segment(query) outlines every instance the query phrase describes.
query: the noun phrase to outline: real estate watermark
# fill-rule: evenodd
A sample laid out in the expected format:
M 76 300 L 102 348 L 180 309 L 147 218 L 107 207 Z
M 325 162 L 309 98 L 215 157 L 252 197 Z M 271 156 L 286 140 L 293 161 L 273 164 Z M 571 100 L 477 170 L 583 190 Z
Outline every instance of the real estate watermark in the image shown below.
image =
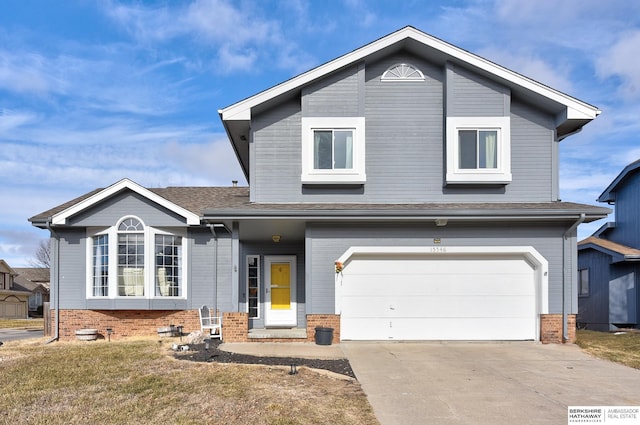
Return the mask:
M 622 424 L 627 425 L 636 424 L 640 424 L 640 406 L 568 406 L 568 424 Z

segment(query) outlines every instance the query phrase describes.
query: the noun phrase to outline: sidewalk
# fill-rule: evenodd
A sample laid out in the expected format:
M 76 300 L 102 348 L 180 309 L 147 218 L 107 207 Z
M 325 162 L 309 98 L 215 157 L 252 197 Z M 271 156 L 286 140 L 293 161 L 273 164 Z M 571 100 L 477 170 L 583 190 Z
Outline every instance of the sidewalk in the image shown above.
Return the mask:
M 339 344 L 335 345 L 318 345 L 314 343 L 304 342 L 283 343 L 257 342 L 248 342 L 246 343 L 222 343 L 219 347 L 220 350 L 241 354 L 269 357 L 293 357 L 311 359 L 345 359 L 346 357 Z

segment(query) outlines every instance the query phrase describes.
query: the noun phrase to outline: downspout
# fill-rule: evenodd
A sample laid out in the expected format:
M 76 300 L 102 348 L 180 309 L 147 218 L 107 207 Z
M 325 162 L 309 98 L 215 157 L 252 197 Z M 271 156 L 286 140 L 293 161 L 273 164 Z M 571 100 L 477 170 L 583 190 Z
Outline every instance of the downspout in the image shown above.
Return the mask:
M 59 258 L 59 247 L 60 243 L 59 238 L 55 231 L 52 229 L 50 220 L 48 220 L 46 224 L 46 228 L 50 231 L 50 235 L 54 237 L 55 242 L 54 247 L 54 253 L 55 275 L 55 301 L 54 305 L 55 311 L 55 323 L 54 336 L 44 344 L 48 344 L 58 340 L 59 338 L 60 300 L 60 294 L 59 265 L 60 265 Z
M 566 304 L 566 278 L 568 271 L 566 249 L 566 242 L 568 238 L 579 225 L 585 221 L 586 215 L 585 213 L 581 213 L 577 221 L 565 232 L 563 236 L 562 251 L 563 266 L 562 289 L 562 330 L 563 342 L 568 342 L 568 314 Z

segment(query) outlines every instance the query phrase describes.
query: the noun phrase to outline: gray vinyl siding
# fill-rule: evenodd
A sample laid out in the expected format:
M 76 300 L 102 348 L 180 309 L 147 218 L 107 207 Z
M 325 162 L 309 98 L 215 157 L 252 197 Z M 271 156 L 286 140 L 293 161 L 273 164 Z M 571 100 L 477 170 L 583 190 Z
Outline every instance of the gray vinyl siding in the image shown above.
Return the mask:
M 56 231 L 57 237 L 59 241 L 59 262 L 58 266 L 60 305 L 60 309 L 82 309 L 86 307 L 86 267 L 84 259 L 86 258 L 86 242 L 84 229 L 65 229 Z
M 247 312 L 247 304 L 246 259 L 248 255 L 258 255 L 260 259 L 259 318 L 251 319 L 249 323 L 250 328 L 265 328 L 265 320 L 264 303 L 266 298 L 265 289 L 266 285 L 265 278 L 265 256 L 280 255 L 296 255 L 296 285 L 297 327 L 306 327 L 306 316 L 307 312 L 305 304 L 305 246 L 301 243 L 278 243 L 277 245 L 272 242 L 243 242 L 241 245 L 241 258 L 239 295 L 240 311 Z
M 419 203 L 442 197 L 444 152 L 443 113 L 443 69 L 411 55 L 394 55 L 378 62 L 367 64 L 366 81 L 366 167 L 367 181 L 364 187 L 364 195 L 355 202 L 396 202 Z M 388 68 L 398 63 L 410 63 L 422 71 L 425 77 L 424 81 L 411 82 L 401 81 L 381 81 L 380 77 Z
M 215 260 L 217 271 L 217 307 L 223 311 L 235 311 L 234 307 L 235 303 L 233 299 L 232 288 L 232 239 L 229 237 L 218 239 L 218 245 L 217 254 Z
M 134 215 L 142 220 L 145 225 L 158 227 L 167 226 L 184 226 L 185 222 L 184 218 L 158 205 L 151 202 L 137 193 L 130 191 L 125 192 L 109 198 L 95 206 L 86 210 L 70 219 L 69 224 L 76 226 L 115 226 L 124 216 Z
M 226 246 L 226 251 L 230 251 L 229 237 L 219 237 L 216 242 L 209 229 L 194 229 L 189 232 L 189 270 L 187 286 L 187 298 L 189 301 L 189 307 L 194 309 L 204 305 L 212 307 L 217 306 L 219 301 L 223 302 L 224 296 L 219 300 L 216 288 L 220 289 L 220 286 L 228 286 L 228 282 L 222 281 L 222 276 L 219 276 L 216 264 L 216 258 L 222 257 Z
M 252 121 L 253 135 L 252 152 L 254 156 L 255 166 L 255 174 L 251 176 L 250 191 L 255 202 L 291 202 L 300 197 L 301 189 L 301 112 L 299 100 L 292 100 L 255 117 Z
M 558 192 L 557 183 L 553 178 L 553 171 L 558 165 L 554 157 L 555 134 L 553 120 L 551 116 L 538 111 L 528 105 L 513 99 L 511 106 L 511 168 L 514 181 L 507 186 L 505 195 L 515 201 L 540 202 L 555 201 Z
M 446 74 L 447 116 L 456 117 L 496 117 L 509 116 L 509 104 L 510 90 L 486 78 L 476 75 L 461 67 L 448 63 L 446 67 Z
M 562 254 L 563 244 L 561 237 L 567 227 L 560 225 L 550 226 L 536 223 L 522 224 L 499 224 L 476 226 L 469 224 L 449 224 L 444 227 L 438 227 L 428 224 L 417 226 L 384 223 L 364 225 L 347 225 L 341 226 L 317 223 L 308 226 L 306 235 L 308 264 L 307 283 L 307 314 L 329 314 L 335 312 L 335 283 L 334 262 L 351 246 L 434 246 L 434 239 L 440 239 L 440 246 L 533 246 L 549 262 L 549 313 L 562 313 L 562 298 L 563 276 Z M 568 291 L 575 293 L 575 273 L 568 268 L 565 276 Z M 567 313 L 575 313 L 573 306 L 567 300 Z
M 363 67 L 354 66 L 345 70 L 339 71 L 331 75 L 320 81 L 303 88 L 302 93 L 302 104 L 303 116 L 310 117 L 315 117 L 340 116 L 347 117 L 362 116 L 363 109 L 360 94 L 362 90 L 360 80 L 364 78 L 362 74 Z
M 592 330 L 609 331 L 609 287 L 610 273 L 609 269 L 611 260 L 611 256 L 596 250 L 590 249 L 584 249 L 579 252 L 579 260 L 577 269 L 589 269 L 589 292 L 588 296 L 579 296 L 579 309 L 577 321 L 580 325 Z
M 640 219 L 638 215 L 640 208 L 640 177 L 640 172 L 628 175 L 618 186 L 615 192 L 615 219 L 616 227 L 610 230 L 608 238 L 610 240 L 624 245 L 636 248 L 640 247 Z
M 554 178 L 554 169 L 558 164 L 554 154 L 555 132 L 551 115 L 542 112 L 511 96 L 507 88 L 458 67 L 449 72 L 450 81 L 445 82 L 446 69 L 409 53 L 401 52 L 364 64 L 364 70 L 353 67 L 331 76 L 303 90 L 302 98 L 292 99 L 252 117 L 251 175 L 250 182 L 253 201 L 282 203 L 303 202 L 398 203 L 445 202 L 544 202 L 557 199 L 557 182 Z M 474 185 L 459 187 L 445 186 L 445 112 L 451 116 L 503 116 L 507 113 L 511 118 L 511 162 L 512 182 L 503 186 Z M 301 116 L 354 116 L 362 103 L 366 124 L 366 184 L 357 187 L 337 185 L 319 186 L 301 184 Z M 410 82 L 381 81 L 380 77 L 388 68 L 399 63 L 411 63 L 423 72 L 426 81 Z

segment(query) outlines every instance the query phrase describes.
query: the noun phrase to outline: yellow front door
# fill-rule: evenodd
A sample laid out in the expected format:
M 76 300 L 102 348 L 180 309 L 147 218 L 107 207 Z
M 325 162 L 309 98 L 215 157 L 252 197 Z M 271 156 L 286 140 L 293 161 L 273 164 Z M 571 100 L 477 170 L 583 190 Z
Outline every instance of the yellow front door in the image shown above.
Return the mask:
M 279 262 L 277 263 L 271 263 L 271 308 L 274 310 L 287 310 L 291 308 L 291 283 L 290 262 L 283 263 Z
M 295 327 L 297 323 L 296 278 L 297 274 L 296 269 L 296 257 L 292 255 L 275 255 L 273 256 L 265 256 L 265 326 L 270 327 Z

